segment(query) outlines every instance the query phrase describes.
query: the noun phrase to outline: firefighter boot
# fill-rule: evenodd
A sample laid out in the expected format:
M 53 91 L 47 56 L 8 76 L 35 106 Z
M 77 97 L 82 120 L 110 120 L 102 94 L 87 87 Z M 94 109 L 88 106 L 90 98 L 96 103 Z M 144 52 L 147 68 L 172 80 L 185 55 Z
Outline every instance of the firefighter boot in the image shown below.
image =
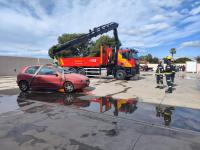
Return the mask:
M 172 88 L 168 88 L 165 92 L 166 93 L 172 93 Z

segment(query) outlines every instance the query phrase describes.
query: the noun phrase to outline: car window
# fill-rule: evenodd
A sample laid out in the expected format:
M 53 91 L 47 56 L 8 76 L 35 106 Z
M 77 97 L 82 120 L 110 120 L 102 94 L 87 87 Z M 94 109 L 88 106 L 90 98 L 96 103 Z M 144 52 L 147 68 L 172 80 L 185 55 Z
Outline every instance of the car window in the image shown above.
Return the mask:
M 52 68 L 44 66 L 45 67 L 42 67 L 40 71 L 39 70 L 38 74 L 43 75 L 52 75 L 56 73 Z
M 25 73 L 30 74 L 36 74 L 34 73 L 38 70 L 39 66 L 31 66 L 33 67 L 29 67 L 25 72 Z

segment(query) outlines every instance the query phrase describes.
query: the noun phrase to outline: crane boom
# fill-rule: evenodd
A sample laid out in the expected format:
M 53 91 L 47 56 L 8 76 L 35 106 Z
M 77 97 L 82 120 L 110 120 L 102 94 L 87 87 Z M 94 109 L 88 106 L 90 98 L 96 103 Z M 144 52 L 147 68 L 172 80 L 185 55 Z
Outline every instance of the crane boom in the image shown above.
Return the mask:
M 71 50 L 70 49 L 70 48 L 81 43 L 83 43 L 87 41 L 88 41 L 94 37 L 95 37 L 102 34 L 106 33 L 112 30 L 113 30 L 114 38 L 115 38 L 115 42 L 117 49 L 119 46 L 119 42 L 117 30 L 118 26 L 118 23 L 112 22 L 98 27 L 96 27 L 92 30 L 89 30 L 89 33 L 82 35 L 74 39 L 64 43 L 63 44 L 59 44 L 53 48 L 53 55 L 55 55 L 60 52 L 67 49 Z

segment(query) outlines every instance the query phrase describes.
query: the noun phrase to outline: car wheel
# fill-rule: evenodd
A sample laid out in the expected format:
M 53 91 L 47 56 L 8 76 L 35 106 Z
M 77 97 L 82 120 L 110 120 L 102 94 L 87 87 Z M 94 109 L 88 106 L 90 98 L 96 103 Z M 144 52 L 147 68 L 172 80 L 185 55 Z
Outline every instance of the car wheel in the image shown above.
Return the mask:
M 86 75 L 85 69 L 83 68 L 79 68 L 78 71 L 78 73 L 82 75 Z
M 67 105 L 71 105 L 73 103 L 74 97 L 72 94 L 67 94 L 65 98 L 64 99 L 64 104 Z
M 68 81 L 64 83 L 64 89 L 66 93 L 70 93 L 74 91 L 74 87 L 72 83 Z
M 123 70 L 118 70 L 116 73 L 116 79 L 119 80 L 124 80 L 126 77 L 126 72 Z
M 22 92 L 24 92 L 28 91 L 30 87 L 29 86 L 28 82 L 26 81 L 20 81 L 19 83 L 19 87 Z

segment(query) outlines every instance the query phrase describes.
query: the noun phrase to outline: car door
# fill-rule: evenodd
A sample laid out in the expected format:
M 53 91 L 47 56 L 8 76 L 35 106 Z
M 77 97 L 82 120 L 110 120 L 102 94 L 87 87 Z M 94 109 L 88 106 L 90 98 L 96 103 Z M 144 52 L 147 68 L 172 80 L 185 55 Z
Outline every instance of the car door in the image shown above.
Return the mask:
M 61 87 L 61 83 L 62 79 L 60 73 L 55 70 L 51 67 L 47 66 L 43 66 L 35 76 L 32 82 L 32 85 L 35 87 L 42 89 L 59 89 Z
M 31 88 L 32 88 L 32 87 L 31 83 L 33 78 L 35 74 L 39 68 L 39 66 L 31 66 L 27 68 L 22 75 L 23 75 L 22 79 L 20 80 L 25 80 L 30 84 Z

